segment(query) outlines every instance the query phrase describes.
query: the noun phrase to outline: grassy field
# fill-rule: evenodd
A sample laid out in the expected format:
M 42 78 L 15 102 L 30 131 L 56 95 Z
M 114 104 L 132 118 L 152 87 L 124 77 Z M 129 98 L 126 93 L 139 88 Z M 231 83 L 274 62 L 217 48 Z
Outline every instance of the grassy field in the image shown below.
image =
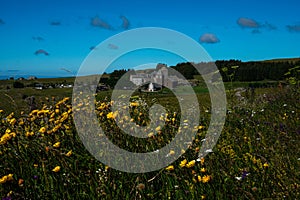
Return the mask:
M 201 113 L 199 126 L 195 127 L 186 126 L 187 129 L 197 129 L 197 134 L 193 142 L 180 158 L 169 166 L 160 170 L 147 173 L 139 174 L 121 172 L 103 164 L 95 159 L 84 147 L 76 131 L 73 120 L 71 100 L 72 88 L 37 90 L 29 88 L 7 90 L 2 86 L 0 100 L 0 197 L 4 199 L 300 199 L 300 112 L 299 101 L 300 97 L 299 88 L 290 87 L 284 88 L 264 88 L 255 90 L 255 94 L 247 95 L 243 93 L 243 99 L 236 98 L 232 91 L 228 91 L 228 109 L 225 125 L 217 144 L 209 155 L 197 161 L 198 153 L 207 130 L 210 119 L 210 101 L 207 89 L 200 87 L 195 88 L 199 101 Z M 153 150 L 165 145 L 179 132 L 180 111 L 176 97 L 168 91 L 164 91 L 156 93 L 135 93 L 134 98 L 128 108 L 131 113 L 131 119 L 122 119 L 125 126 L 130 120 L 141 126 L 149 124 L 149 120 L 147 111 L 153 102 L 161 104 L 167 108 L 168 114 L 161 116 L 161 120 L 166 122 L 164 127 L 157 127 L 159 134 L 155 135 L 149 131 L 149 137 L 145 139 L 138 139 L 126 136 L 117 126 L 113 119 L 119 115 L 111 112 L 110 90 L 97 94 L 95 104 L 97 116 L 106 136 L 110 138 L 114 144 L 131 151 L 140 151 Z M 35 96 L 39 108 L 30 112 L 27 103 L 22 99 L 22 95 Z M 75 109 L 84 109 L 86 96 L 81 105 Z M 82 119 L 82 124 L 88 124 L 89 120 Z M 169 156 L 179 153 L 170 151 Z

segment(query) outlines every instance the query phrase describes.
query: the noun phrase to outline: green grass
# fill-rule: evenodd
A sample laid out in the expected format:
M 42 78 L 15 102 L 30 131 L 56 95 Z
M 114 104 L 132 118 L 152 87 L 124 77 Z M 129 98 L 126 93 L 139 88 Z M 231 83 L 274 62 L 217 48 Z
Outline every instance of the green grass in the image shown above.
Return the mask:
M 29 110 L 29 106 L 27 102 L 25 101 L 24 96 L 30 97 L 33 96 L 36 98 L 36 102 L 38 107 L 41 108 L 44 103 L 47 103 L 46 97 L 50 99 L 55 96 L 55 99 L 59 100 L 65 97 L 71 97 L 72 93 L 72 88 L 47 89 L 43 90 L 37 90 L 33 88 L 21 88 L 19 89 L 18 89 L 1 90 L 0 101 L 0 109 L 5 110 L 7 113 L 14 112 L 19 116 L 19 113 L 22 111 L 28 112 Z
M 198 150 L 209 126 L 210 116 L 210 101 L 209 94 L 204 87 L 195 87 L 201 110 L 200 122 L 201 126 L 193 143 L 181 157 L 173 163 L 174 170 L 163 169 L 152 172 L 140 174 L 125 173 L 107 167 L 92 156 L 83 145 L 74 126 L 71 103 L 70 99 L 59 101 L 65 97 L 71 97 L 72 89 L 57 89 L 37 90 L 29 88 L 5 90 L 1 90 L 0 107 L 4 111 L 0 113 L 0 138 L 8 129 L 17 134 L 6 141 L 0 143 L 0 179 L 6 175 L 13 174 L 12 180 L 0 184 L 0 198 L 10 196 L 14 199 L 199 199 L 203 198 L 210 199 L 300 199 L 300 189 L 300 125 L 299 88 L 264 88 L 256 89 L 253 97 L 244 95 L 245 100 L 239 100 L 228 92 L 228 111 L 224 128 L 220 137 L 212 153 L 205 157 L 203 163 L 198 162 L 191 168 L 179 166 L 182 160 L 191 161 L 198 158 Z M 126 136 L 111 119 L 107 119 L 107 115 L 110 111 L 110 99 L 111 91 L 105 91 L 97 94 L 96 113 L 106 136 L 110 138 L 116 145 L 131 151 L 143 151 L 147 149 L 156 149 L 166 144 L 177 134 L 180 114 L 176 97 L 170 91 L 166 90 L 158 93 L 133 93 L 140 98 L 134 99 L 148 104 L 130 108 L 131 116 L 137 124 L 147 123 L 148 108 L 155 102 L 167 107 L 169 112 L 165 126 L 161 133 L 155 136 L 144 140 Z M 36 96 L 40 113 L 28 113 L 27 106 L 22 99 L 23 94 Z M 206 174 L 211 178 L 208 182 L 199 181 L 198 176 L 204 177 Z M 9 115 L 11 111 L 18 113 L 22 110 L 26 113 L 22 115 Z M 82 119 L 82 125 L 89 125 L 90 119 Z M 61 167 L 59 172 L 51 171 L 56 165 Z M 65 154 L 71 150 L 73 152 L 70 157 Z M 59 147 L 52 146 L 57 142 L 61 142 Z M 41 131 L 41 127 L 46 127 L 46 132 Z M 174 115 L 173 111 L 178 111 L 178 117 Z M 42 109 L 43 104 L 47 104 L 47 108 Z M 82 98 L 83 103 L 87 102 L 86 98 Z M 86 134 L 93 134 L 88 129 Z M 55 101 L 51 100 L 52 96 L 56 97 Z M 31 136 L 25 134 L 32 131 Z M 128 125 L 124 119 L 124 126 Z M 48 102 L 45 97 L 50 97 Z

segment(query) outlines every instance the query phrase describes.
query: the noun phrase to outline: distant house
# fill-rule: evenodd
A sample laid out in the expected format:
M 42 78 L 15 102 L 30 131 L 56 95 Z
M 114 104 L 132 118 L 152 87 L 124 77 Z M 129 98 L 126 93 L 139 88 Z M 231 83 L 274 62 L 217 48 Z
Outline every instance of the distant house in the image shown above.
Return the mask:
M 172 89 L 176 87 L 181 83 L 183 82 L 181 79 L 176 76 L 169 76 L 168 71 L 168 70 L 165 66 L 161 66 L 158 71 L 154 71 L 149 74 L 143 73 L 138 73 L 134 75 L 130 75 L 130 81 L 134 83 L 135 85 L 140 86 L 147 83 L 152 83 L 151 90 L 152 91 L 155 89 L 161 89 L 163 85 L 171 89 Z
M 23 77 L 19 77 L 17 80 L 21 81 L 26 79 Z
M 167 80 L 166 84 L 168 88 L 176 88 L 178 85 L 179 81 L 177 80 L 180 79 L 176 76 L 169 76 L 167 79 Z
M 40 90 L 44 89 L 44 85 L 42 84 L 35 84 L 34 88 L 38 90 Z
M 28 80 L 36 80 L 38 78 L 35 76 L 32 76 L 28 77 Z
M 148 75 L 150 74 L 142 73 L 138 73 L 140 74 L 130 75 L 130 81 L 134 83 L 135 85 L 139 86 L 145 83 L 150 81 L 151 77 L 151 76 Z

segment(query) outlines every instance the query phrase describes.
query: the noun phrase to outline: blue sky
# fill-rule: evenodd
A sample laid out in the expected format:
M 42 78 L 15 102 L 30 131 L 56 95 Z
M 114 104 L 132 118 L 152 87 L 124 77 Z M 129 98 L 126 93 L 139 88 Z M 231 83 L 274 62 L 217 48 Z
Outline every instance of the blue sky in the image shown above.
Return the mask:
M 183 33 L 192 38 L 204 47 L 213 60 L 228 59 L 237 59 L 245 61 L 292 57 L 300 57 L 300 18 L 299 11 L 300 3 L 296 0 L 261 1 L 255 0 L 225 1 L 217 0 L 209 1 L 193 0 L 179 1 L 163 0 L 140 1 L 136 0 L 126 1 L 113 0 L 109 1 L 99 0 L 83 1 L 75 0 L 71 1 L 63 0 L 0 0 L 0 76 L 26 76 L 30 75 L 43 76 L 67 76 L 71 74 L 68 70 L 75 74 L 86 56 L 91 52 L 91 48 L 108 38 L 125 30 L 143 27 L 160 27 L 172 29 Z M 131 59 L 141 59 L 141 54 L 137 54 L 113 63 L 112 68 L 132 68 L 134 64 Z M 166 55 L 160 58 L 162 62 L 172 65 L 176 63 L 175 55 L 168 59 Z M 146 56 L 157 56 L 161 55 L 154 52 L 147 52 Z M 118 50 L 118 44 L 112 44 L 107 48 Z

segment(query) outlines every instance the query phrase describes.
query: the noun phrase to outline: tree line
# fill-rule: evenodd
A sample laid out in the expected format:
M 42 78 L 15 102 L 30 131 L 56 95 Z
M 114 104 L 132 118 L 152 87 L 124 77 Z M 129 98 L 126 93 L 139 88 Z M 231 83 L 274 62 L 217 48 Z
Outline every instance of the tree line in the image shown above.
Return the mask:
M 277 81 L 286 79 L 284 74 L 292 68 L 298 65 L 300 65 L 300 61 L 291 62 L 287 61 L 270 62 L 264 61 L 259 61 L 243 62 L 239 60 L 219 60 L 215 62 L 215 63 L 222 77 L 224 82 L 233 81 L 239 81 L 243 82 L 250 81 L 255 81 L 272 80 Z M 198 71 L 193 67 L 192 63 L 187 62 L 185 63 L 180 63 L 175 66 L 170 66 L 176 70 L 180 73 L 187 79 L 193 79 L 194 75 L 199 75 Z M 198 65 L 210 65 L 214 63 L 201 63 Z

